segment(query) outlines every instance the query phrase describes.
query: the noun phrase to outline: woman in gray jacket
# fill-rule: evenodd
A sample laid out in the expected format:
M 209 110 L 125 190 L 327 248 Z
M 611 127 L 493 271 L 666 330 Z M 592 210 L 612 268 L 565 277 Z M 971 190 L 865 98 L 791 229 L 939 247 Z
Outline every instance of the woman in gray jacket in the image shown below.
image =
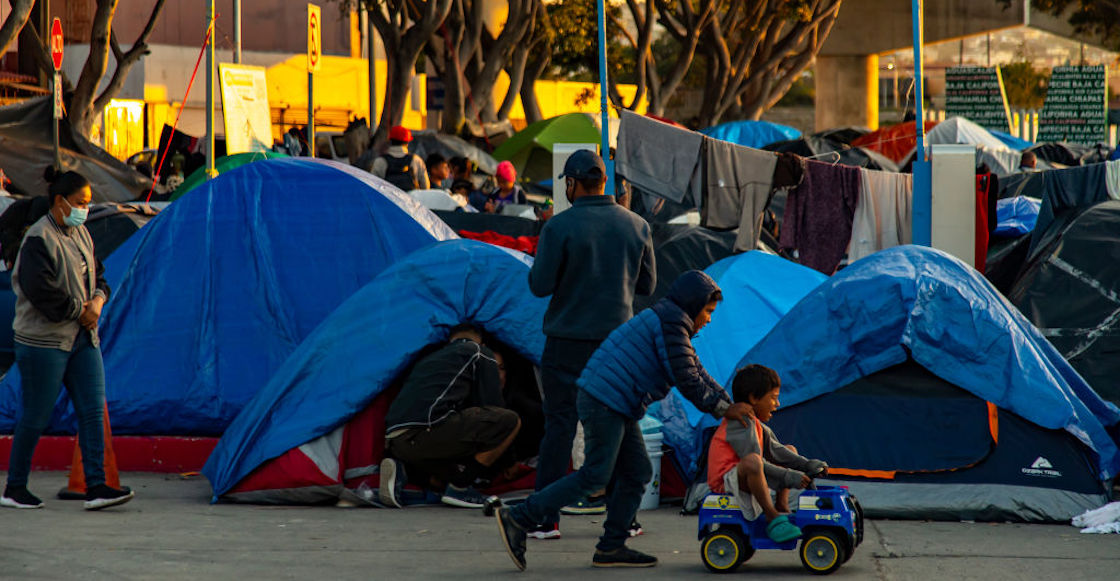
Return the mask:
M 14 323 L 16 363 L 21 375 L 22 413 L 15 429 L 10 457 L 8 479 L 0 505 L 15 508 L 41 508 L 44 503 L 27 489 L 32 456 L 40 436 L 49 423 L 61 386 L 65 385 L 78 417 L 78 433 L 87 488 L 85 509 L 94 510 L 127 502 L 133 495 L 132 491 L 112 488 L 105 483 L 104 466 L 103 417 L 105 381 L 98 334 L 98 320 L 109 293 L 101 265 L 95 257 L 92 239 L 84 225 L 91 199 L 90 183 L 76 172 L 55 173 L 48 168 L 50 211 L 27 230 L 13 270 L 12 286 L 17 298 Z

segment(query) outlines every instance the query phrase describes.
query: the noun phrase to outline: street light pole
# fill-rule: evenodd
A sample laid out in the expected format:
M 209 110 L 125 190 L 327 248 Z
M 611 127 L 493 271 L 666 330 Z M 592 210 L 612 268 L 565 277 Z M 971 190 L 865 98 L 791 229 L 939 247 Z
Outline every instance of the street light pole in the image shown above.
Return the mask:
M 597 0 L 597 13 L 598 25 L 600 88 L 601 128 L 601 153 L 605 164 L 607 181 L 605 192 L 609 195 L 614 195 L 614 163 L 610 155 L 609 142 L 609 120 L 607 96 L 607 80 L 606 53 L 607 47 L 604 0 Z
M 208 29 L 211 33 L 211 41 L 207 44 L 206 53 L 206 126 L 207 137 L 206 172 L 207 180 L 216 177 L 215 160 L 214 108 L 214 74 L 215 62 L 214 43 L 212 39 L 212 32 L 214 24 L 215 8 L 215 0 L 207 0 L 206 18 Z M 187 106 L 185 101 L 183 107 Z
M 926 155 L 924 140 L 923 79 L 923 0 L 912 0 L 913 49 L 914 53 L 916 153 L 913 168 L 912 242 L 917 245 L 932 246 L 932 191 L 930 163 Z
M 233 62 L 236 64 L 242 64 L 242 58 L 241 11 L 241 0 L 233 0 L 233 8 L 232 12 L 233 26 Z

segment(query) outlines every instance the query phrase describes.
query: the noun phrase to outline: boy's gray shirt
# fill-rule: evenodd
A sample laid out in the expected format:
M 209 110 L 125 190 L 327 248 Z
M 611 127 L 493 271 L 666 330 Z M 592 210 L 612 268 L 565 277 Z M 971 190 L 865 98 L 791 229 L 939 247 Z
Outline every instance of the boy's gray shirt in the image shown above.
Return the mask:
M 763 446 L 759 443 L 754 427 L 748 428 L 736 421 L 727 421 L 726 440 L 740 459 L 749 454 L 759 454 L 763 459 L 764 474 L 769 486 L 774 489 L 787 488 L 797 488 L 800 484 L 803 475 L 816 473 L 827 465 L 824 461 L 805 458 L 794 452 L 778 441 L 773 432 L 767 425 L 762 424 L 763 438 L 767 443 L 766 451 L 762 452 Z

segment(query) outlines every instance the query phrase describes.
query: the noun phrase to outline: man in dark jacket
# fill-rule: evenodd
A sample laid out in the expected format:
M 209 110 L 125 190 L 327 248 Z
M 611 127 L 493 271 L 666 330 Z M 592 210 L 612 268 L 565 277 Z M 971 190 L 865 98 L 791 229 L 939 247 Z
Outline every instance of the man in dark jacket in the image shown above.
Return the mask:
M 649 404 L 665 397 L 674 384 L 695 405 L 717 417 L 742 422 L 752 413 L 749 404 L 733 402 L 724 389 L 705 372 L 692 347 L 691 337 L 710 321 L 711 314 L 722 296 L 716 282 L 700 271 L 688 271 L 675 281 L 667 296 L 612 332 L 592 356 L 578 380 L 579 391 L 577 406 L 585 437 L 585 462 L 580 469 L 530 496 L 523 504 L 497 510 L 500 534 L 512 559 L 521 570 L 525 568 L 525 541 L 528 529 L 550 517 L 556 510 L 596 490 L 608 488 L 607 514 L 592 565 L 598 567 L 647 567 L 656 565 L 657 558 L 627 548 L 624 543 L 652 470 L 638 422 Z
M 546 338 L 541 364 L 545 434 L 541 444 L 535 489 L 540 490 L 567 474 L 577 424 L 576 381 L 591 355 L 609 333 L 631 318 L 634 294 L 649 295 L 654 291 L 656 280 L 654 253 L 648 224 L 635 214 L 617 205 L 613 197 L 604 195 L 606 176 L 603 161 L 593 152 L 580 150 L 570 156 L 560 177 L 566 181 L 566 194 L 573 207 L 550 219 L 542 229 L 535 260 L 529 275 L 530 290 L 537 296 L 551 296 L 543 327 Z M 559 538 L 559 513 L 554 513 L 529 534 L 536 538 Z
M 516 413 L 506 408 L 503 398 L 501 370 L 493 352 L 483 344 L 480 332 L 471 325 L 463 324 L 452 329 L 448 344 L 416 363 L 386 415 L 387 455 L 381 464 L 379 495 L 383 504 L 400 508 L 399 492 L 407 480 L 401 463 L 446 485 L 441 500 L 452 507 L 478 508 L 483 506 L 486 498 L 472 487 L 475 478 L 485 475 L 511 445 L 520 429 L 520 420 Z

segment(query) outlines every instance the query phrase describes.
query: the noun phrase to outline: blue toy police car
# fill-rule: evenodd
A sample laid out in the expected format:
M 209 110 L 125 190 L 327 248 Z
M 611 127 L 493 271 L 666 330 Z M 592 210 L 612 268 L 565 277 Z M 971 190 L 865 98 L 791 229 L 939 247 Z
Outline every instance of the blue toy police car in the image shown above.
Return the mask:
M 804 567 L 814 574 L 830 574 L 846 562 L 863 539 L 863 512 L 858 501 L 845 487 L 822 486 L 802 491 L 796 502 L 796 508 L 789 517 L 791 522 L 802 530 L 800 554 Z M 701 553 L 704 564 L 711 571 L 719 573 L 733 572 L 759 549 L 795 550 L 799 539 L 779 543 L 770 540 L 766 534 L 767 520 L 763 517 L 750 522 L 745 519 L 734 497 L 730 495 L 711 494 L 705 498 L 699 513 L 698 537 L 701 541 Z

